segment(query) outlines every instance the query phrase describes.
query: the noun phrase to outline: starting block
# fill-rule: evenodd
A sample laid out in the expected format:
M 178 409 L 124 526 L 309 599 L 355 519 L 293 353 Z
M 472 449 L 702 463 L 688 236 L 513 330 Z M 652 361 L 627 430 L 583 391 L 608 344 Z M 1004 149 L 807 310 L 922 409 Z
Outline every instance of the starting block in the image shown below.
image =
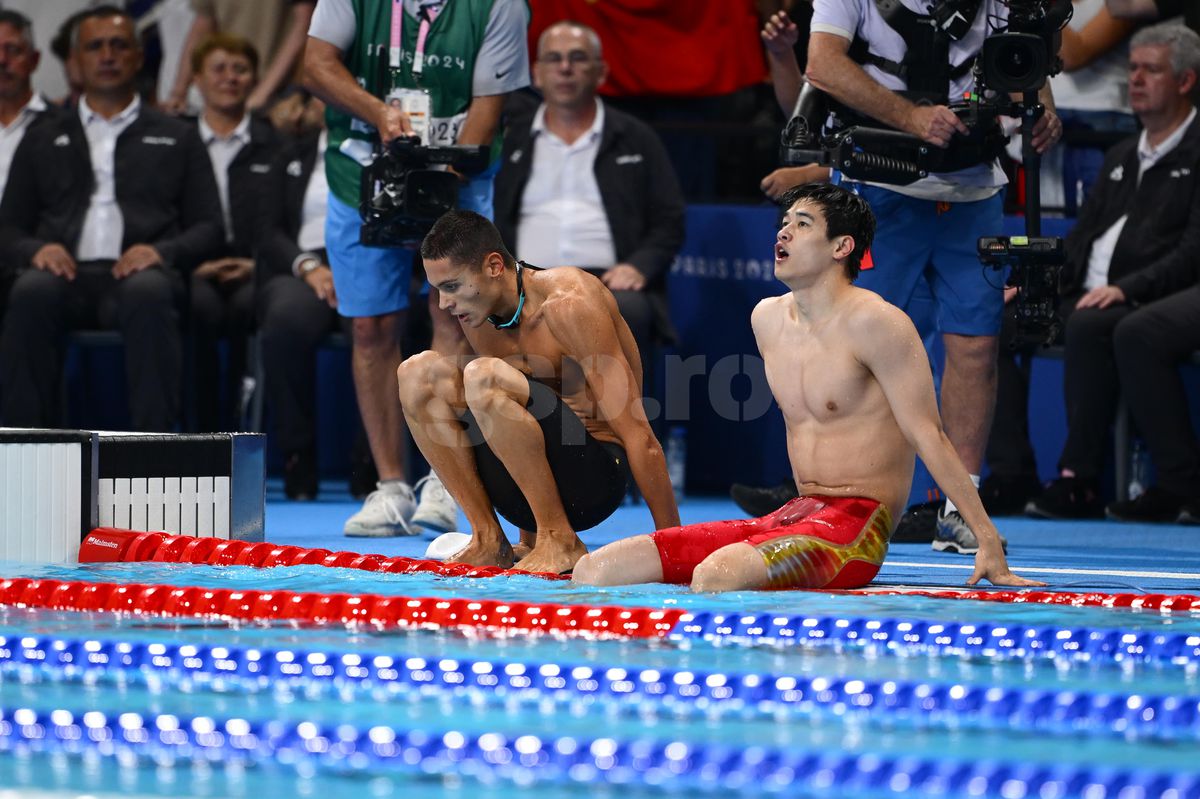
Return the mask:
M 265 495 L 265 437 L 261 434 L 152 434 L 97 431 L 0 428 L 0 560 L 51 563 L 75 563 L 82 538 L 98 526 L 256 542 L 263 542 Z

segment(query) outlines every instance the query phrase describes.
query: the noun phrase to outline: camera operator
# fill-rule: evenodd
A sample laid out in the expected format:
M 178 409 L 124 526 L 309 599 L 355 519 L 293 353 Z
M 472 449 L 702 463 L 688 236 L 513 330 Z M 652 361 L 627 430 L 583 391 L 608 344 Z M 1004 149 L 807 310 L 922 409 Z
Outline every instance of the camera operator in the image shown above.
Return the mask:
M 920 279 L 929 282 L 946 353 L 941 392 L 941 406 L 946 432 L 977 487 L 995 400 L 997 343 L 1004 301 L 996 280 L 985 274 L 977 258 L 976 241 L 1001 229 L 1003 173 L 995 161 L 929 176 L 905 186 L 861 185 L 860 190 L 880 221 L 872 252 L 875 268 L 862 272 L 858 284 L 873 290 L 895 305 L 906 308 Z M 974 88 L 970 67 L 991 30 L 1008 19 L 1008 7 L 997 0 L 941 0 L 930 9 L 934 15 L 949 8 L 963 23 L 956 39 L 924 13 L 928 4 L 919 0 L 901 0 L 901 7 L 885 19 L 879 0 L 815 0 L 806 79 L 842 105 L 880 125 L 909 133 L 939 148 L 952 148 L 971 130 L 947 105 Z M 938 518 L 934 549 L 973 555 L 979 545 L 953 504 L 949 502 Z M 1032 145 L 1040 154 L 1062 135 L 1047 86 L 1038 95 L 1046 110 L 1033 129 Z
M 1026 507 L 1027 514 L 1052 519 L 1099 517 L 1103 509 L 1113 519 L 1144 522 L 1200 521 L 1200 455 L 1175 364 L 1199 345 L 1197 267 L 1200 262 L 1200 124 L 1192 97 L 1200 70 L 1200 35 L 1177 23 L 1162 23 L 1136 32 L 1130 43 L 1129 72 L 1130 103 L 1144 130 L 1114 146 L 1066 244 L 1062 312 L 1066 314 L 1064 384 L 1067 413 L 1067 438 L 1059 460 L 1060 476 Z M 1156 466 L 1160 483 L 1135 499 L 1102 506 L 1098 480 L 1104 466 L 1104 443 L 1123 392 Z
M 491 145 L 497 154 L 500 113 L 506 94 L 528 84 L 527 5 L 521 0 L 318 0 L 305 53 L 306 87 L 329 105 L 326 168 L 331 193 L 327 211 L 326 244 L 341 316 L 352 317 L 352 366 L 359 407 L 380 478 L 380 487 L 346 523 L 346 535 L 375 536 L 412 534 L 414 496 L 403 474 L 403 422 L 396 381 L 412 266 L 411 251 L 361 246 L 359 205 L 362 168 L 371 162 L 374 141 L 388 144 L 427 125 L 429 144 Z M 459 205 L 490 217 L 494 166 L 461 187 Z M 435 349 L 449 349 L 458 336 L 456 323 L 437 309 L 436 291 L 429 292 Z

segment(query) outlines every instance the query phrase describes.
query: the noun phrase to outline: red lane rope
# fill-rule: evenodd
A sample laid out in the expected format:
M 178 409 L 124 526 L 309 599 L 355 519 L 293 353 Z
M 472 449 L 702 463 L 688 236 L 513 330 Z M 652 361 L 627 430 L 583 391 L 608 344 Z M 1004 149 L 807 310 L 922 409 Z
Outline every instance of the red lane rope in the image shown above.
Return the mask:
M 99 527 L 87 536 L 80 548 L 79 562 L 125 562 L 150 561 L 221 565 L 244 565 L 264 568 L 295 565 L 317 565 L 393 573 L 429 573 L 449 577 L 532 576 L 553 580 L 569 579 L 556 574 L 446 563 L 430 560 L 304 548 L 293 546 L 176 535 L 159 532 L 139 532 Z M 1200 595 L 1185 595 L 1015 590 L 921 589 L 868 588 L 844 591 L 817 589 L 818 593 L 878 596 L 905 596 L 993 602 L 1154 610 L 1162 612 L 1200 612 Z
M 218 617 L 254 621 L 294 620 L 321 624 L 363 623 L 383 627 L 464 628 L 517 633 L 546 632 L 620 638 L 656 638 L 666 636 L 686 614 L 685 610 L 575 605 L 487 600 L 259 590 L 242 590 L 132 583 L 126 584 L 15 578 L 0 581 L 0 605 L 80 611 L 111 611 L 179 617 Z
M 137 562 L 150 561 L 215 565 L 242 565 L 264 568 L 279 566 L 312 565 L 404 574 L 427 573 L 448 577 L 481 578 L 499 576 L 530 576 L 553 580 L 570 579 L 564 575 L 444 562 L 432 560 L 292 546 L 170 534 L 163 532 L 141 532 L 109 528 L 96 528 L 80 544 L 79 562 Z

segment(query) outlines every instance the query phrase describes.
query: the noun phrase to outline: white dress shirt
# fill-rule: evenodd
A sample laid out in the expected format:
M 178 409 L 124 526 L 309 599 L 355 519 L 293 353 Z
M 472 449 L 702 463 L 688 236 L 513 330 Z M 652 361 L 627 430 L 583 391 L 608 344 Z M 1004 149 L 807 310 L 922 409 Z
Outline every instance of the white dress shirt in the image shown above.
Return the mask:
M 329 189 L 323 164 L 328 135 L 323 129 L 318 138 L 316 160 L 306 188 L 302 206 L 301 226 L 299 231 L 297 243 L 301 250 L 309 252 L 323 248 L 325 239 L 325 224 Z
M 101 260 L 117 260 L 122 254 L 123 231 L 124 221 L 115 193 L 115 147 L 118 138 L 139 115 L 141 102 L 136 94 L 131 103 L 122 111 L 110 119 L 106 119 L 95 112 L 88 106 L 86 96 L 80 98 L 78 110 L 90 150 L 90 158 L 95 180 L 75 257 L 77 261 Z
M 207 149 L 212 165 L 221 203 L 226 242 L 233 242 L 233 233 L 229 194 L 229 167 L 241 149 L 251 142 L 250 127 L 250 117 L 247 113 L 229 135 L 223 137 L 217 134 L 208 124 L 202 116 L 199 121 L 199 130 L 201 138 Z
M 47 109 L 46 101 L 38 94 L 34 93 L 31 98 L 8 125 L 0 124 L 0 198 L 3 194 L 14 154 L 28 127 L 37 114 Z
M 518 221 L 517 242 L 520 257 L 536 265 L 548 267 L 565 265 L 595 268 L 609 268 L 616 264 L 615 249 L 610 228 L 594 172 L 595 161 L 599 148 L 605 115 L 603 103 L 598 98 L 594 125 L 570 145 L 544 127 L 545 105 L 538 109 L 532 124 L 533 148 L 530 176 L 522 197 Z
M 1127 215 L 1123 215 L 1104 233 L 1093 242 L 1089 255 L 1088 267 L 1084 285 L 1086 291 L 1109 285 L 1108 274 L 1115 247 L 1127 220 Z M 1141 176 L 1179 144 L 1198 113 L 1193 108 L 1187 118 L 1165 139 L 1156 148 L 1149 144 L 1146 130 L 1142 132 L 1138 144 L 1139 170 L 1137 182 L 1140 186 Z

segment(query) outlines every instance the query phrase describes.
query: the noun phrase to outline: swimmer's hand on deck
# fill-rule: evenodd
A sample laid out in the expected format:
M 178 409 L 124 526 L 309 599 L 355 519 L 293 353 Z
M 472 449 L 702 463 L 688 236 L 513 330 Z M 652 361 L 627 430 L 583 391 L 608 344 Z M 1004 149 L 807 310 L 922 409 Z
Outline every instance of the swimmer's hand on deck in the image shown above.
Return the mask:
M 998 546 L 992 552 L 989 547 L 981 546 L 976 555 L 974 573 L 967 581 L 966 585 L 977 585 L 983 578 L 997 586 L 1032 587 L 1045 586 L 1046 583 L 1021 577 L 1013 573 L 1008 566 L 1004 553 Z

